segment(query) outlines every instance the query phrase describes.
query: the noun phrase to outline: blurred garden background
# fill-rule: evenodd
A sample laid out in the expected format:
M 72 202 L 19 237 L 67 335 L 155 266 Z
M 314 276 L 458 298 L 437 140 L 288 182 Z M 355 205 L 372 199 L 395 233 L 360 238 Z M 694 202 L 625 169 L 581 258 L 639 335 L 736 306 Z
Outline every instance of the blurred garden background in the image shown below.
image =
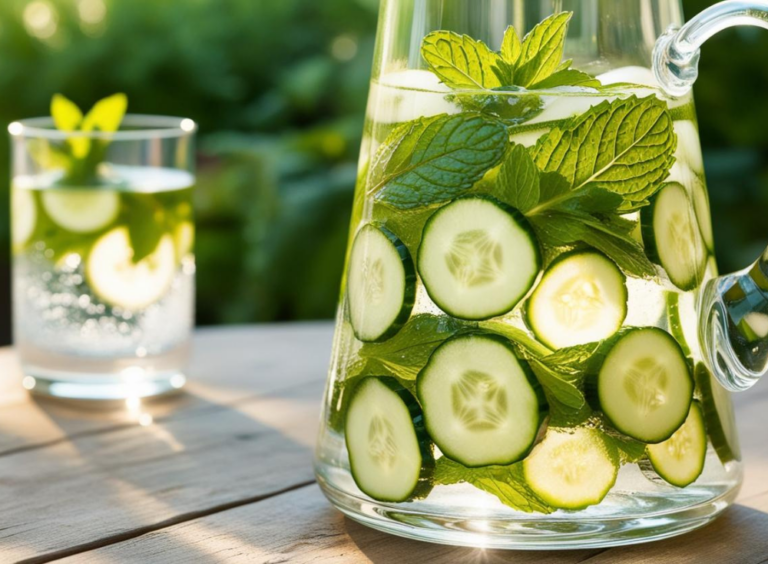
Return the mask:
M 197 204 L 198 324 L 213 324 L 327 318 L 334 314 L 346 241 L 379 0 L 1 0 L 0 5 L 0 127 L 17 118 L 47 114 L 52 94 L 62 92 L 85 108 L 105 95 L 120 91 L 128 94 L 131 112 L 177 115 L 194 118 L 200 125 Z M 695 89 L 721 271 L 743 267 L 753 260 L 768 241 L 768 106 L 764 102 L 768 86 L 768 32 L 747 28 L 722 33 L 708 43 L 702 56 L 701 77 Z M 8 195 L 8 142 L 5 134 L 0 135 L 0 345 L 10 342 Z M 685 13 L 691 15 L 714 3 L 702 0 L 685 0 Z

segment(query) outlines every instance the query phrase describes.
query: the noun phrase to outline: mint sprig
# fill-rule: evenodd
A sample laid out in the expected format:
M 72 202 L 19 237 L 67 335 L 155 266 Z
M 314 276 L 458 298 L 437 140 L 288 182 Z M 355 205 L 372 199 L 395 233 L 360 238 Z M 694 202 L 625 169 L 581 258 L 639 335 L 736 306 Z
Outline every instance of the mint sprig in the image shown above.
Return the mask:
M 571 61 L 561 62 L 568 24 L 573 12 L 563 12 L 549 17 L 538 24 L 521 41 L 515 28 L 511 26 L 505 32 L 500 51 L 496 52 L 481 41 L 448 31 L 436 31 L 427 35 L 422 43 L 421 54 L 431 71 L 437 75 L 444 84 L 456 90 L 491 90 L 515 87 L 538 90 L 567 86 L 599 88 L 601 83 L 585 73 L 569 68 Z
M 370 171 L 368 192 L 374 195 L 375 199 L 398 209 L 408 209 L 432 205 L 450 200 L 466 191 L 488 171 L 496 165 L 506 151 L 506 129 L 500 123 L 480 115 L 463 113 L 454 115 L 443 115 L 415 120 L 397 128 L 393 131 L 377 153 Z

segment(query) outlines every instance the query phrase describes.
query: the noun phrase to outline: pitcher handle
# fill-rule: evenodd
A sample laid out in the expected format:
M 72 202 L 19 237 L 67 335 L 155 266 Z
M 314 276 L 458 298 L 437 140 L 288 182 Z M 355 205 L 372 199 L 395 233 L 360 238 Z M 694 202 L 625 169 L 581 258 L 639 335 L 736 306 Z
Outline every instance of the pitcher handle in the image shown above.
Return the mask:
M 704 10 L 681 27 L 671 26 L 657 41 L 653 55 L 654 74 L 658 83 L 664 91 L 676 98 L 689 93 L 698 76 L 698 66 L 701 46 L 713 35 L 725 29 L 736 26 L 755 26 L 768 29 L 768 0 L 743 1 L 739 0 L 726 0 Z
M 712 279 L 706 283 L 700 295 L 698 312 L 699 320 L 699 337 L 705 361 L 723 386 L 732 391 L 746 390 L 756 383 L 768 370 L 768 250 L 750 267 L 742 271 Z M 727 0 L 714 5 L 703 11 L 681 27 L 671 27 L 657 41 L 653 55 L 654 74 L 661 88 L 673 97 L 681 97 L 689 92 L 698 76 L 698 65 L 701 47 L 706 40 L 723 29 L 735 26 L 755 26 L 768 29 L 768 0 L 743 1 L 739 0 Z

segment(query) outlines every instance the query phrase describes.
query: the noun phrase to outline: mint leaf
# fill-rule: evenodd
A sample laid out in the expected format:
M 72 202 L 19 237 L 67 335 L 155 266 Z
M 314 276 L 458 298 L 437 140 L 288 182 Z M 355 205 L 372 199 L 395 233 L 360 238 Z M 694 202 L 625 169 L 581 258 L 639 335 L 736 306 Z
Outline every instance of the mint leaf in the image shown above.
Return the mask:
M 541 359 L 542 363 L 557 370 L 569 372 L 573 374 L 586 373 L 593 373 L 597 371 L 604 357 L 603 350 L 603 341 L 562 348 L 547 356 Z
M 581 215 L 559 212 L 548 212 L 543 214 L 531 216 L 530 220 L 535 229 L 541 243 L 550 247 L 570 246 L 580 242 L 586 243 L 610 257 L 625 273 L 639 277 L 652 277 L 656 275 L 655 267 L 647 258 L 642 247 L 628 234 L 611 225 L 611 219 L 606 223 L 599 219 L 585 214 Z
M 561 404 L 566 407 L 577 411 L 581 409 L 587 404 L 583 393 L 575 384 L 564 379 L 562 375 L 542 362 L 533 359 L 528 362 L 539 382 L 545 390 Z
M 496 122 L 475 114 L 455 114 L 420 119 L 405 124 L 395 129 L 378 152 L 372 165 L 369 192 L 375 194 L 376 200 L 399 209 L 417 208 L 450 200 L 467 190 L 501 159 L 507 147 L 507 135 L 504 127 Z
M 640 99 L 633 97 L 599 104 L 562 127 L 553 129 L 538 141 L 533 151 L 533 159 L 542 172 L 557 172 L 566 179 L 572 190 L 579 190 L 587 186 L 593 186 L 620 194 L 630 201 L 643 200 L 649 196 L 648 190 L 658 186 L 667 175 L 672 165 L 677 141 L 672 122 L 665 103 L 653 96 Z
M 401 330 L 392 338 L 382 343 L 365 343 L 358 352 L 360 358 L 369 364 L 361 370 L 367 374 L 376 373 L 395 376 L 403 380 L 415 380 L 421 370 L 426 364 L 433 351 L 447 339 L 463 329 L 472 328 L 471 324 L 463 323 L 446 316 L 436 316 L 428 314 L 420 314 L 411 318 Z
M 506 30 L 503 39 L 501 49 L 501 55 L 505 63 L 514 68 L 517 64 L 522 52 L 522 43 L 514 27 L 510 25 Z
M 434 208 L 425 208 L 402 210 L 394 209 L 384 205 L 375 205 L 373 209 L 373 220 L 382 223 L 403 242 L 411 253 L 412 257 L 416 257 L 419 249 L 424 227 L 427 221 L 435 211 Z
M 528 486 L 525 481 L 521 462 L 510 466 L 491 466 L 479 468 L 468 468 L 443 456 L 436 463 L 433 479 L 437 485 L 451 485 L 461 483 L 468 483 L 479 489 L 497 497 L 501 503 L 516 510 L 528 513 L 536 512 L 548 514 L 555 510 L 538 497 Z
M 446 31 L 436 31 L 427 35 L 422 42 L 421 53 L 431 70 L 448 86 L 455 89 L 488 89 L 504 86 L 499 76 L 504 74 L 501 57 L 482 42 L 473 39 L 468 36 Z
M 520 124 L 532 119 L 543 111 L 543 103 L 540 96 L 531 94 L 519 95 L 511 95 L 507 92 L 515 93 L 520 90 L 516 87 L 493 88 L 492 92 L 498 92 L 498 94 L 476 94 L 458 93 L 446 96 L 446 100 L 458 104 L 464 111 L 482 113 L 492 115 L 513 125 Z
M 524 38 L 514 77 L 516 85 L 528 87 L 542 81 L 552 75 L 561 63 L 568 22 L 573 15 L 569 11 L 548 17 L 536 26 Z
M 538 203 L 540 195 L 538 170 L 525 147 L 521 145 L 514 145 L 504 160 L 497 177 L 497 186 L 495 192 L 496 197 L 525 214 Z
M 530 87 L 532 89 L 551 89 L 563 86 L 576 86 L 586 88 L 600 88 L 601 84 L 599 80 L 579 70 L 566 68 L 558 71 L 547 78 Z
M 526 359 L 531 358 L 539 358 L 550 354 L 551 352 L 546 346 L 538 342 L 525 331 L 502 321 L 489 320 L 480 322 L 479 325 L 481 329 L 496 333 L 510 340 L 515 344 L 520 346 L 521 356 Z
M 601 425 L 604 439 L 608 445 L 614 447 L 618 452 L 621 464 L 630 463 L 635 463 L 644 458 L 646 451 L 646 444 L 621 434 L 605 424 L 602 420 Z

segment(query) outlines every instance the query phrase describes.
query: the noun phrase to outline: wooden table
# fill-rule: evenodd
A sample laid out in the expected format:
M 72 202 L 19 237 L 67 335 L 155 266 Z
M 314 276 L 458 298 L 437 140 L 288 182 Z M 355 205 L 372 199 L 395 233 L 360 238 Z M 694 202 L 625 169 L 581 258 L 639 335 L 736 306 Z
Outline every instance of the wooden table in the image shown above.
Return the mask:
M 146 562 L 181 563 L 203 562 L 294 563 L 464 563 L 499 562 L 614 563 L 768 563 L 768 381 L 738 398 L 738 415 L 746 462 L 746 479 L 738 504 L 709 527 L 675 539 L 620 549 L 524 553 L 459 549 L 405 540 L 367 529 L 343 517 L 326 502 L 315 483 L 310 465 L 333 328 L 328 322 L 204 330 L 198 331 L 188 393 L 174 400 L 142 406 L 139 411 L 78 411 L 50 402 L 32 401 L 20 387 L 16 358 L 11 348 L 0 351 L 0 562 L 44 562 L 59 560 L 69 563 Z

